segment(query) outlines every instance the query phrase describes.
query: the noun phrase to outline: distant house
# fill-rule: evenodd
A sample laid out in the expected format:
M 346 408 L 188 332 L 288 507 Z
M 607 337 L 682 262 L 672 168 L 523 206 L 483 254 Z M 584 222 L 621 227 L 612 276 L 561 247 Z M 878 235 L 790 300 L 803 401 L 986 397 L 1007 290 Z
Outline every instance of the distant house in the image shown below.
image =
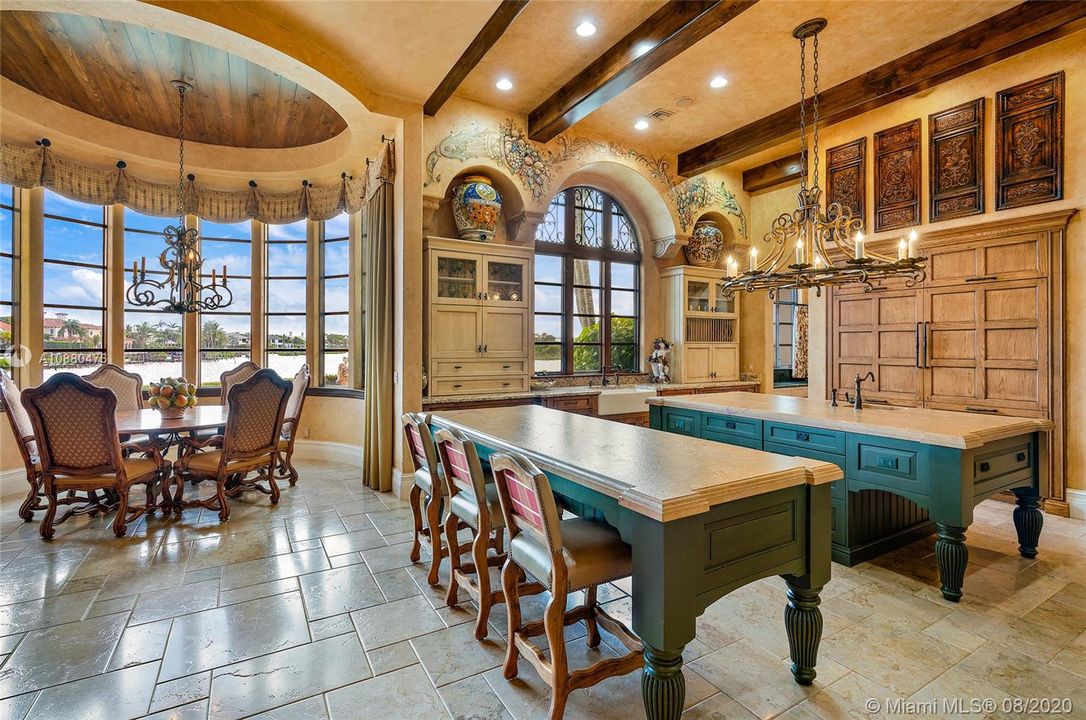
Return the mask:
M 64 341 L 75 339 L 79 336 L 74 332 L 71 327 L 66 325 L 69 315 L 63 312 L 56 312 L 53 317 L 43 317 L 43 333 L 45 339 Z M 80 322 L 85 338 L 101 337 L 102 327 L 94 324 Z

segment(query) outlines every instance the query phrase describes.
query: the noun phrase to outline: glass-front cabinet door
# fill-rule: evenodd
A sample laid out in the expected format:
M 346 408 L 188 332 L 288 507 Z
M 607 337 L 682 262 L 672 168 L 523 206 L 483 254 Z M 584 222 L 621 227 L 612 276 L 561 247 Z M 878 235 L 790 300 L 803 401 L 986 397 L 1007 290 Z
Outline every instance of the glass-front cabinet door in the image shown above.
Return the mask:
M 714 283 L 714 301 L 712 307 L 712 312 L 719 313 L 735 314 L 737 311 L 737 299 L 734 293 L 730 299 L 726 294 L 723 283 Z
M 710 312 L 710 282 L 703 280 L 687 280 L 686 293 L 687 313 L 704 312 Z
M 518 258 L 485 258 L 485 275 L 483 281 L 483 299 L 488 302 L 511 306 L 526 306 L 526 294 L 525 290 L 527 273 L 527 260 Z
M 483 262 L 481 256 L 451 252 L 439 251 L 432 254 L 432 261 L 434 265 L 432 269 L 433 286 L 431 290 L 432 301 L 437 303 L 472 304 L 478 303 L 480 299 L 480 278 Z

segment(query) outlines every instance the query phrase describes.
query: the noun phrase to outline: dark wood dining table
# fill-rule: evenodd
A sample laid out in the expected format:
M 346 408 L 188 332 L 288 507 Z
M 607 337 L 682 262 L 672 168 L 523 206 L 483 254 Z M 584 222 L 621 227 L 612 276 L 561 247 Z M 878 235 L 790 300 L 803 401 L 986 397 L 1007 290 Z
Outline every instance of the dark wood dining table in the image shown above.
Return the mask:
M 165 454 L 174 447 L 183 450 L 186 440 L 193 437 L 197 432 L 224 427 L 227 421 L 227 407 L 220 405 L 200 405 L 187 409 L 180 418 L 165 418 L 157 409 L 145 409 L 115 413 L 118 436 L 129 436 L 146 435 L 158 442 L 161 452 Z M 169 463 L 163 475 L 161 508 L 163 512 L 180 511 L 183 505 L 183 480 L 175 471 L 173 463 Z M 175 485 L 177 490 L 171 495 L 170 488 Z

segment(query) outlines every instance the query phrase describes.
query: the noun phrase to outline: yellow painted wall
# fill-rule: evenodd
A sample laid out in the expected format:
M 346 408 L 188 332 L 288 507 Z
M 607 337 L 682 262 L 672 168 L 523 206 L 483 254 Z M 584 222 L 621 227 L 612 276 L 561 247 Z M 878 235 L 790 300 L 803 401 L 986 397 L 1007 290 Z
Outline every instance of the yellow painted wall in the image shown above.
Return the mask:
M 922 124 L 923 155 L 922 216 L 926 220 L 928 212 L 927 116 L 982 96 L 988 99 L 986 111 L 985 214 L 931 224 L 923 223 L 919 232 L 995 221 L 1065 208 L 1079 208 L 1068 229 L 1065 260 L 1067 296 L 1065 350 L 1066 448 L 1065 471 L 1068 487 L 1086 490 L 1086 361 L 1086 286 L 1076 280 L 1079 269 L 1086 266 L 1086 225 L 1082 214 L 1086 203 L 1086 80 L 1086 30 L 942 84 L 918 96 L 910 97 L 822 130 L 821 141 L 823 148 L 832 147 L 920 117 Z M 1064 172 L 1064 200 L 1004 211 L 994 212 L 994 156 L 995 118 L 994 97 L 997 91 L 1062 70 L 1066 73 Z M 826 397 L 826 307 L 814 300 L 811 305 L 811 342 L 810 353 L 811 397 Z M 752 167 L 797 150 L 792 141 L 733 164 L 738 170 Z M 874 208 L 871 139 L 868 143 L 867 208 Z M 868 235 L 870 241 L 894 240 L 902 231 Z M 752 233 L 761 236 L 768 226 L 756 223 Z M 759 211 L 759 195 L 752 200 L 752 215 Z

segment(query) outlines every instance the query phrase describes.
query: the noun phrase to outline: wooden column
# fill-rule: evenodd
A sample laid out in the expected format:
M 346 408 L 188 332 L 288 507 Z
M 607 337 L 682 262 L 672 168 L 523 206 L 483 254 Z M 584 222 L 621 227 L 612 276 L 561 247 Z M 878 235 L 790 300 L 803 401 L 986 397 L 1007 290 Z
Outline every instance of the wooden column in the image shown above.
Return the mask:
M 364 232 L 362 224 L 362 211 L 349 215 L 349 334 L 348 345 L 349 349 L 348 362 L 350 388 L 362 388 L 363 382 L 365 321 L 364 306 L 364 279 L 362 269 L 362 261 L 364 250 Z
M 195 382 L 198 377 L 199 339 L 200 313 L 191 312 L 182 314 L 180 319 L 182 330 L 182 375 L 191 382 Z M 185 223 L 186 228 L 199 228 L 199 220 L 196 215 L 186 214 Z
M 251 298 L 250 311 L 251 315 L 250 336 L 251 360 L 261 366 L 265 365 L 265 349 L 266 345 L 264 315 L 266 307 L 266 301 L 264 289 L 266 248 L 266 225 L 256 220 L 251 220 Z
M 19 371 L 18 381 L 23 388 L 40 384 L 43 378 L 42 357 L 44 340 L 43 325 L 43 303 L 44 189 L 39 187 L 29 190 L 18 190 L 22 202 L 19 215 L 19 289 L 18 302 L 20 342 L 31 351 L 30 363 Z
M 306 299 L 306 361 L 309 365 L 314 387 L 323 386 L 324 369 L 321 348 L 323 341 L 321 333 L 323 304 L 321 275 L 322 275 L 321 248 L 323 237 L 323 223 L 307 219 L 307 240 Z
M 131 278 L 125 273 L 124 248 L 125 208 L 119 203 L 107 207 L 107 222 L 105 256 L 106 297 L 104 299 L 105 311 L 104 341 L 103 346 L 107 362 L 123 367 L 125 334 L 124 308 L 126 284 Z

